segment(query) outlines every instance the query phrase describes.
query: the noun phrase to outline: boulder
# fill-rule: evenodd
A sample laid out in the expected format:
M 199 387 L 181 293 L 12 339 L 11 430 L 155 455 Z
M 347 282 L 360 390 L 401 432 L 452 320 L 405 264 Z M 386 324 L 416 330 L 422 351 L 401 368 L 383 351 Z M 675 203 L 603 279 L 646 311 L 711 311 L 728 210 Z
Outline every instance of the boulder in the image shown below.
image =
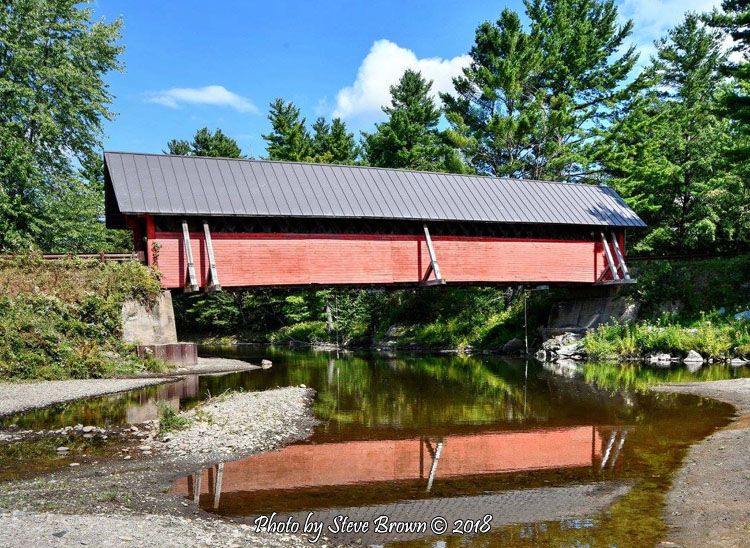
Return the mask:
M 264 369 L 268 369 L 272 367 L 272 361 L 267 359 L 263 359 L 261 362 L 261 367 Z
M 505 344 L 502 348 L 503 353 L 510 354 L 522 353 L 525 349 L 525 343 L 517 338 L 513 338 Z
M 743 358 L 733 358 L 730 362 L 730 366 L 733 367 L 742 367 L 746 365 L 750 364 L 750 361 L 742 359 Z
M 690 350 L 686 357 L 682 361 L 687 364 L 689 363 L 698 364 L 703 364 L 705 360 L 697 351 Z
M 582 335 L 577 333 L 567 332 L 560 335 L 558 335 L 547 340 L 542 344 L 542 348 L 545 350 L 555 351 L 564 346 L 570 345 L 579 341 L 582 339 Z

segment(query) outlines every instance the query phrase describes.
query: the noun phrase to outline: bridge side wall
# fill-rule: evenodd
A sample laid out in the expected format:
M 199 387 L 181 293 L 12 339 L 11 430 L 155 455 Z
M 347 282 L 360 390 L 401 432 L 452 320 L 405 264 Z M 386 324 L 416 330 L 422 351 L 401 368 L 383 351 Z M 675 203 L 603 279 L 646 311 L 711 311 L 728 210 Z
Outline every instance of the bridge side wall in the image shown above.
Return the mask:
M 335 235 L 308 234 L 213 233 L 212 238 L 219 280 L 223 287 L 325 284 L 374 284 L 417 283 L 421 281 L 429 265 L 429 256 L 423 236 L 405 236 L 346 234 Z M 592 241 L 459 237 L 432 237 L 442 277 L 449 282 L 480 283 L 594 283 L 604 267 L 605 259 L 601 244 Z M 184 287 L 187 269 L 181 233 L 157 232 L 152 237 L 161 244 L 158 262 L 166 288 Z M 199 284 L 205 287 L 208 277 L 208 259 L 203 233 L 191 233 L 191 245 Z

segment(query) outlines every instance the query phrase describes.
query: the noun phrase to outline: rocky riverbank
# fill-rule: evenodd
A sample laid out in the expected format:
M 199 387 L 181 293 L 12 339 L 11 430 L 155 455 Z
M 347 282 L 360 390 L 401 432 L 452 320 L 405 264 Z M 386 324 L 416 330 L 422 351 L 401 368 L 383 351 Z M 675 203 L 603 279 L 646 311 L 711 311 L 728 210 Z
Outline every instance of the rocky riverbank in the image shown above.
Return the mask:
M 750 528 L 750 425 L 750 378 L 694 383 L 680 383 L 657 386 L 654 391 L 689 393 L 721 400 L 735 406 L 738 413 L 733 422 L 725 428 L 716 432 L 691 448 L 682 467 L 677 473 L 667 497 L 666 520 L 670 528 L 667 541 L 662 546 L 680 546 L 686 548 L 722 548 L 747 546 Z
M 260 452 L 276 449 L 310 435 L 315 422 L 310 407 L 314 391 L 303 387 L 291 387 L 261 392 L 236 393 L 213 399 L 207 404 L 181 415 L 188 421 L 187 428 L 159 437 L 157 423 L 134 426 L 136 437 L 109 456 L 74 455 L 76 465 L 35 479 L 0 483 L 0 524 L 5 538 L 12 538 L 13 546 L 55 546 L 69 542 L 102 546 L 203 546 L 214 545 L 303 546 L 298 537 L 256 534 L 244 526 L 220 522 L 205 514 L 193 501 L 168 493 L 175 479 L 198 470 L 208 462 L 235 460 Z

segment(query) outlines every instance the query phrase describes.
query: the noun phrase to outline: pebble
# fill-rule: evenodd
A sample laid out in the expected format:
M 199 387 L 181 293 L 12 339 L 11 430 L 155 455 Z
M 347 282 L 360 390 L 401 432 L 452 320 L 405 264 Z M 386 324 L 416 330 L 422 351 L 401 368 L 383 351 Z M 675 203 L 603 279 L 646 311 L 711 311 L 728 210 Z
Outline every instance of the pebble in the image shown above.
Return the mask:
M 86 426 L 82 428 L 82 431 L 85 433 L 89 433 L 94 431 L 97 429 L 93 426 Z
M 68 465 L 71 467 L 76 467 L 80 466 L 80 463 L 76 462 L 73 462 Z

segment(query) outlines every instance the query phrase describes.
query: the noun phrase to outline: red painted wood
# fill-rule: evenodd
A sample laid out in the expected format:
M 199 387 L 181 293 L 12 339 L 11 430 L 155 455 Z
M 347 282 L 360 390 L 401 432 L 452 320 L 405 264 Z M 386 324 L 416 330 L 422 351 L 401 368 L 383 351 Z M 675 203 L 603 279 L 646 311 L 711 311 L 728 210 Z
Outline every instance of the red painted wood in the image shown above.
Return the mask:
M 147 265 L 154 265 L 153 248 L 153 242 L 156 241 L 156 236 L 154 219 L 152 215 L 148 215 L 145 217 L 146 227 L 146 247 Z
M 417 283 L 422 279 L 429 264 L 429 257 L 424 238 L 419 236 L 284 234 L 213 233 L 212 237 L 219 278 L 223 287 L 276 285 Z M 447 282 L 496 283 L 593 283 L 604 267 L 605 261 L 602 244 L 588 241 L 458 237 L 438 237 L 433 241 L 442 276 Z M 186 278 L 186 264 L 181 233 L 157 232 L 154 239 L 162 245 L 159 261 L 163 284 L 169 288 L 182 287 Z M 205 286 L 208 274 L 208 262 L 203 233 L 191 233 L 191 243 L 199 285 Z

